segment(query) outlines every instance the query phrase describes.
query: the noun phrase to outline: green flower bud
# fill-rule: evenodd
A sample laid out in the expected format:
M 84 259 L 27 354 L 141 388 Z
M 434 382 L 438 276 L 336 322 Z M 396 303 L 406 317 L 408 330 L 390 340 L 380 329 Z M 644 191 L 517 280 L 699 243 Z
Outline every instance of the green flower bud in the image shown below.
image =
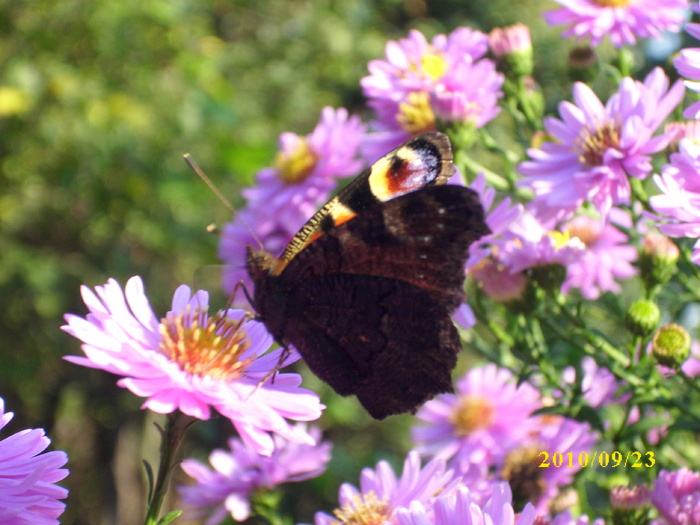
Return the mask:
M 660 310 L 655 302 L 645 299 L 638 299 L 631 304 L 626 312 L 625 323 L 628 329 L 635 335 L 644 337 L 649 335 L 657 328 L 661 315 Z
M 570 52 L 568 57 L 569 75 L 571 81 L 590 82 L 596 79 L 599 74 L 599 65 L 597 56 L 593 48 L 589 46 L 575 47 Z
M 690 335 L 686 329 L 680 325 L 671 323 L 660 327 L 654 336 L 652 342 L 652 353 L 660 364 L 673 368 L 679 368 L 688 358 L 690 353 L 691 341 Z
M 638 263 L 640 270 L 640 275 L 644 283 L 648 290 L 652 290 L 656 287 L 666 284 L 677 271 L 677 263 L 680 253 L 679 249 L 668 237 L 656 232 L 650 232 L 645 237 Z

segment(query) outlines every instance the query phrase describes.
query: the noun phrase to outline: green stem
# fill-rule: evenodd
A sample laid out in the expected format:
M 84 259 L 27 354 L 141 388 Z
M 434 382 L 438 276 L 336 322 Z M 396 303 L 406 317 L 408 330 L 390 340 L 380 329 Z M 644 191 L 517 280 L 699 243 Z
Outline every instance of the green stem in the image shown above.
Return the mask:
M 162 504 L 167 493 L 171 475 L 176 465 L 176 458 L 186 431 L 196 420 L 177 411 L 167 415 L 165 428 L 156 425 L 161 434 L 160 462 L 156 479 L 149 496 L 145 525 L 158 525 Z

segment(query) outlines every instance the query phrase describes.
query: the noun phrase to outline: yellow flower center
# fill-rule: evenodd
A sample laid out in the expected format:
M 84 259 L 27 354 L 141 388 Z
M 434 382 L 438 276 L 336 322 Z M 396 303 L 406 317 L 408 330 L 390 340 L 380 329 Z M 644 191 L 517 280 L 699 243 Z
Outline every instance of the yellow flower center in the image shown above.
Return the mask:
M 288 155 L 283 152 L 278 152 L 275 161 L 275 166 L 281 180 L 287 184 L 296 184 L 305 180 L 311 173 L 315 167 L 318 159 L 317 156 L 311 149 L 306 138 L 300 137 L 295 149 Z
M 412 92 L 408 94 L 407 100 L 399 103 L 399 112 L 397 116 L 397 120 L 403 130 L 413 135 L 435 130 L 435 117 L 431 107 L 428 93 L 424 92 Z
M 456 436 L 466 436 L 481 428 L 485 428 L 491 425 L 495 416 L 493 404 L 487 398 L 477 395 L 470 395 L 464 397 L 458 401 L 457 405 L 450 417 L 450 421 L 454 427 Z
M 594 0 L 594 4 L 595 3 L 602 7 L 609 7 L 613 8 L 618 7 L 625 7 L 634 1 L 632 0 Z
M 542 459 L 539 455 L 542 449 L 541 445 L 534 444 L 517 448 L 509 452 L 506 456 L 500 477 L 509 482 L 513 492 L 514 508 L 521 508 L 528 502 L 536 504 L 545 492 L 546 484 L 543 475 L 546 469 L 539 467 Z
M 548 231 L 547 234 L 550 238 L 552 238 L 555 244 L 555 249 L 559 250 L 566 246 L 571 238 L 570 232 L 568 230 L 564 232 L 556 231 Z
M 159 347 L 163 354 L 176 363 L 185 371 L 194 375 L 207 376 L 219 380 L 230 380 L 241 376 L 243 372 L 253 359 L 241 359 L 241 355 L 248 349 L 250 342 L 245 331 L 240 329 L 243 321 L 236 321 L 225 317 L 220 311 L 215 317 L 208 317 L 206 308 L 196 308 L 191 316 L 189 307 L 184 314 L 176 315 L 171 312 L 160 322 L 159 331 L 162 337 Z
M 427 53 L 421 57 L 421 66 L 424 73 L 433 80 L 437 80 L 443 76 L 447 70 L 447 63 L 441 55 L 434 53 Z
M 370 491 L 366 494 L 356 494 L 339 509 L 334 510 L 333 513 L 338 519 L 335 523 L 339 524 L 356 525 L 380 525 L 389 519 L 391 512 L 391 508 L 386 499 L 379 500 L 374 491 Z
M 589 167 L 602 166 L 604 153 L 610 148 L 618 148 L 620 143 L 620 134 L 619 125 L 609 121 L 604 124 L 593 131 L 589 130 L 579 138 L 578 145 L 580 149 L 579 161 Z

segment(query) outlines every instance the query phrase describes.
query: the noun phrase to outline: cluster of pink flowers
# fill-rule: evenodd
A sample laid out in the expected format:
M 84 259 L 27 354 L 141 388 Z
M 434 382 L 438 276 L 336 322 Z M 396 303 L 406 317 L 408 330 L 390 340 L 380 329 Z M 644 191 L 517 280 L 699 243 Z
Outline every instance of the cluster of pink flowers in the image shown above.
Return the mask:
M 657 175 L 652 160 L 678 138 L 678 128 L 662 126 L 684 98 L 685 86 L 700 92 L 700 50 L 684 49 L 674 63 L 686 81 L 673 82 L 657 67 L 642 82 L 625 76 L 605 103 L 584 82 L 573 85 L 573 100 L 560 103 L 557 116 L 544 119 L 545 139 L 526 151 L 529 159 L 519 164 L 519 188 L 534 196 L 526 206 L 498 196 L 481 175 L 471 184 L 482 200 L 491 234 L 472 244 L 466 269 L 487 296 L 502 302 L 521 299 L 538 269 L 555 267 L 564 271 L 547 276 L 564 295 L 575 289 L 591 302 L 607 292 L 620 293 L 620 282 L 636 276 L 638 252 L 629 239 L 649 226 L 634 223 L 627 210 L 633 208 L 633 185 L 652 176 L 661 193 L 648 199 L 655 213 L 642 216 L 670 237 L 700 238 L 700 145 L 686 136 Z M 181 465 L 195 483 L 179 488 L 182 501 L 211 525 L 232 517 L 239 522 L 248 518 L 256 492 L 321 475 L 329 462 L 331 445 L 321 441 L 320 429 L 301 423 L 318 419 L 324 407 L 315 393 L 301 387 L 300 375 L 278 371 L 300 357 L 283 349 L 270 350 L 273 337 L 245 311 L 229 309 L 210 314 L 208 293 L 181 286 L 174 294 L 171 310 L 161 317 L 153 313 L 140 278 L 131 278 L 123 290 L 115 280 L 82 292 L 88 315 L 67 315 L 64 330 L 82 341 L 83 356 L 67 356 L 67 361 L 119 375 L 118 385 L 145 399 L 143 407 L 165 415 L 178 412 L 199 420 L 211 418 L 212 409 L 229 419 L 240 437 L 228 440 L 229 449 L 213 451 L 207 464 L 191 459 Z M 600 436 L 586 423 L 541 411 L 567 396 L 568 382 L 579 385 L 581 399 L 595 410 L 626 401 L 621 380 L 589 356 L 563 371 L 561 388 L 545 398 L 534 379 L 522 380 L 494 364 L 472 368 L 456 384 L 456 393 L 440 395 L 420 408 L 412 435 L 416 448 L 407 455 L 400 477 L 385 461 L 362 471 L 359 487 L 342 484 L 334 514 L 316 513 L 315 524 L 388 523 L 406 525 L 445 525 L 458 522 L 511 525 L 588 523 L 588 518 L 558 512 L 552 503 L 571 485 L 582 464 L 540 467 L 542 450 L 577 455 L 593 450 Z M 372 161 L 416 134 L 446 126 L 464 130 L 479 129 L 497 116 L 505 83 L 496 61 L 486 57 L 489 47 L 497 59 L 532 47 L 526 28 L 494 32 L 489 36 L 465 27 L 429 40 L 418 31 L 387 45 L 385 59 L 372 61 L 361 86 L 376 117 L 369 131 L 344 109 L 325 108 L 314 131 L 307 136 L 283 133 L 275 166 L 258 172 L 255 186 L 244 190 L 246 205 L 222 231 L 219 255 L 227 264 L 224 288 L 230 292 L 241 281 L 252 287 L 245 269 L 246 245 L 259 245 L 277 255 L 310 216 L 328 199 L 339 179 L 355 174 L 364 166 L 359 154 Z M 0 522 L 22 523 L 37 514 L 36 523 L 56 523 L 66 492 L 53 484 L 65 477 L 65 454 L 54 452 L 38 455 L 49 443 L 41 431 L 32 430 L 0 445 L 0 472 Z M 556 0 L 562 7 L 544 14 L 548 23 L 567 25 L 563 35 L 586 39 L 595 47 L 607 35 L 617 48 L 681 27 L 686 0 L 635 0 L 626 1 Z M 638 492 L 659 510 L 660 524 L 700 523 L 700 474 L 689 470 L 661 471 L 653 487 Z M 477 316 L 466 304 L 458 313 L 460 325 L 474 326 Z M 685 110 L 687 119 L 700 115 L 698 102 Z M 640 410 L 625 414 L 627 424 L 641 420 Z M 687 24 L 688 33 L 700 38 L 700 24 Z M 0 399 L 0 429 L 9 420 Z M 692 261 L 700 265 L 700 243 L 697 239 Z
M 448 461 L 449 466 L 462 476 L 472 491 L 472 497 L 483 503 L 499 480 L 508 480 L 519 501 L 530 501 L 540 515 L 548 515 L 548 506 L 562 488 L 571 483 L 577 469 L 562 467 L 530 468 L 542 463 L 541 451 L 558 451 L 575 455 L 590 451 L 596 442 L 597 436 L 588 425 L 560 416 L 538 416 L 533 413 L 545 407 L 541 392 L 526 381 L 518 385 L 510 371 L 491 365 L 474 368 L 456 383 L 456 394 L 443 394 L 425 404 L 415 416 L 424 423 L 413 428 L 413 438 L 422 454 Z M 529 492 L 533 486 L 540 487 L 538 494 Z M 532 478 L 535 471 L 537 479 Z
M 368 106 L 375 111 L 377 118 L 371 125 L 373 131 L 366 136 L 362 151 L 366 159 L 373 161 L 416 134 L 436 130 L 438 122 L 455 122 L 479 128 L 494 118 L 499 112 L 498 102 L 504 77 L 497 71 L 495 62 L 485 57 L 489 47 L 488 35 L 468 28 L 458 28 L 449 35 L 438 35 L 429 42 L 422 33 L 414 30 L 409 33 L 408 38 L 386 44 L 386 60 L 374 60 L 369 63 L 370 75 L 362 79 L 361 83 Z

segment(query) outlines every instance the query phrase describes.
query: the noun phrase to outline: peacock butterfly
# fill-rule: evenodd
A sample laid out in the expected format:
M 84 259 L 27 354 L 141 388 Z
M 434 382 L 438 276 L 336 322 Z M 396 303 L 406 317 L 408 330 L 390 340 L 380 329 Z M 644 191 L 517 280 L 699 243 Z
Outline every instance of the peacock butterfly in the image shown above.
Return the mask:
M 308 220 L 278 259 L 269 253 L 248 247 L 247 270 L 255 286 L 252 302 L 259 318 L 281 346 L 295 346 L 312 371 L 342 396 L 355 394 L 373 418 L 382 419 L 389 415 L 415 411 L 422 403 L 438 394 L 452 391 L 451 373 L 462 345 L 450 315 L 464 299 L 464 268 L 470 244 L 489 232 L 477 193 L 465 187 L 444 184 L 454 173 L 452 151 L 447 135 L 435 132 L 419 135 L 384 156 L 355 179 Z

